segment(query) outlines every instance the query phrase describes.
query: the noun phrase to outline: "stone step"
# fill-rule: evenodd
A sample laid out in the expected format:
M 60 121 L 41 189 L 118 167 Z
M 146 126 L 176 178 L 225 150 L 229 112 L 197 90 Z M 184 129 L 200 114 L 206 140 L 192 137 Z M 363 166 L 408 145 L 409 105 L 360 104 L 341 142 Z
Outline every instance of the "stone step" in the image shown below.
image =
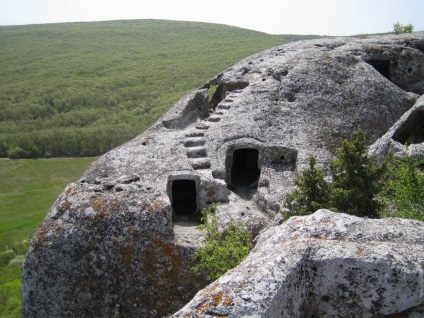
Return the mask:
M 231 105 L 229 104 L 219 104 L 217 107 L 217 109 L 223 110 L 227 110 L 231 108 Z
M 189 150 L 187 152 L 187 157 L 190 158 L 203 158 L 207 157 L 207 152 L 206 148 L 202 147 L 192 147 L 194 148 L 189 148 Z
M 209 117 L 208 120 L 210 122 L 217 122 L 221 120 L 221 116 L 215 115 L 213 115 Z
M 198 170 L 205 169 L 209 169 L 211 166 L 210 160 L 207 158 L 199 158 L 191 161 L 191 166 L 192 164 L 193 169 Z
M 206 134 L 202 131 L 192 131 L 187 133 L 186 132 L 185 137 L 202 137 Z
M 203 146 L 205 144 L 206 140 L 202 137 L 192 137 L 189 139 L 184 140 L 184 146 L 188 148 L 190 147 L 194 147 Z
M 197 126 L 194 126 L 198 129 L 205 130 L 209 129 L 210 125 L 206 123 L 202 122 L 195 125 Z

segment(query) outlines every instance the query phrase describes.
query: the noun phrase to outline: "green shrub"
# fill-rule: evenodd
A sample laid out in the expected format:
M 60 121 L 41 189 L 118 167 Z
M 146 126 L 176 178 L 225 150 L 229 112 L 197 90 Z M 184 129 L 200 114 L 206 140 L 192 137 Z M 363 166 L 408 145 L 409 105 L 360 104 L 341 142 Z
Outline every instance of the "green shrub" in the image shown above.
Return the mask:
M 309 168 L 305 170 L 301 176 L 295 180 L 296 190 L 286 196 L 283 206 L 290 210 L 294 215 L 304 215 L 312 213 L 321 208 L 327 207 L 330 193 L 330 186 L 324 179 L 323 173 L 315 167 L 316 161 L 315 157 L 311 156 L 309 159 Z
M 414 28 L 412 24 L 404 25 L 403 25 L 398 22 L 393 25 L 393 31 L 397 34 L 408 33 L 412 33 Z
M 371 158 L 367 157 L 366 134 L 361 130 L 357 130 L 349 140 L 342 140 L 342 146 L 337 152 L 336 159 L 330 162 L 331 172 L 333 180 L 330 198 L 330 207 L 335 210 L 358 216 L 377 217 L 378 213 L 382 206 L 379 201 L 375 199 L 381 188 L 382 184 L 382 177 L 386 169 L 386 163 L 379 166 L 376 165 L 375 158 Z
M 408 157 L 406 158 L 392 158 L 389 162 L 388 176 L 386 181 L 385 181 L 381 197 L 382 201 L 387 204 L 387 209 L 382 212 L 382 216 L 400 217 L 424 221 L 424 173 L 420 169 L 424 164 L 424 160 L 412 157 Z
M 242 226 L 238 225 L 234 222 L 230 223 L 228 227 L 221 231 L 218 230 L 214 213 L 216 210 L 216 206 L 211 207 L 213 208 L 203 210 L 202 214 L 207 216 L 207 220 L 204 218 L 206 230 L 207 230 L 204 247 L 196 251 L 195 258 L 197 265 L 193 267 L 193 271 L 205 271 L 208 275 L 209 279 L 214 280 L 218 278 L 230 269 L 231 269 L 238 265 L 249 253 L 251 246 L 251 234 Z
M 366 138 L 365 133 L 361 130 L 357 130 L 349 140 L 343 140 L 341 148 L 337 152 L 336 159 L 330 162 L 331 172 L 333 182 L 330 184 L 324 180 L 322 172 L 315 168 L 315 158 L 309 158 L 309 167 L 295 182 L 297 189 L 286 196 L 284 206 L 290 210 L 290 214 L 301 215 L 308 214 L 314 212 L 320 208 L 328 208 L 335 211 L 339 211 L 358 216 L 377 217 L 382 205 L 376 198 L 381 188 L 382 182 L 382 176 L 386 170 L 386 164 L 379 166 L 376 165 L 375 158 L 368 158 L 366 154 Z
M 5 251 L 0 253 L 0 267 L 8 265 L 8 264 L 16 255 L 14 251 L 12 250 L 7 250 Z
M 21 277 L 21 270 L 19 266 L 9 266 L 1 267 L 0 265 L 0 318 L 14 318 L 21 317 L 20 313 L 21 311 L 21 292 L 22 288 Z

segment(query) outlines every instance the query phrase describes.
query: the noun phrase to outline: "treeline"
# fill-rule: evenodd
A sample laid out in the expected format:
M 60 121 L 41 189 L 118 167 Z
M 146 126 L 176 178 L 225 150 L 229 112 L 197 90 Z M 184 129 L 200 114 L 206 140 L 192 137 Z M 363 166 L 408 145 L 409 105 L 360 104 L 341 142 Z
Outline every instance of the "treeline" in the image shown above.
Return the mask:
M 0 133 L 0 156 L 12 158 L 74 156 L 95 156 L 121 144 L 145 130 L 176 101 L 186 93 L 202 85 L 213 76 L 243 58 L 258 51 L 304 37 L 271 35 L 228 26 L 200 23 L 152 20 L 123 21 L 0 27 Z
M 21 158 L 58 157 L 67 156 L 71 157 L 80 156 L 95 156 L 103 153 L 125 142 L 130 139 L 138 133 L 135 129 L 124 124 L 119 125 L 114 125 L 98 127 L 90 127 L 78 129 L 70 128 L 61 128 L 53 130 L 45 130 L 39 131 L 35 134 L 30 132 L 25 133 L 15 134 L 6 140 L 0 141 L 0 156 L 15 159 Z

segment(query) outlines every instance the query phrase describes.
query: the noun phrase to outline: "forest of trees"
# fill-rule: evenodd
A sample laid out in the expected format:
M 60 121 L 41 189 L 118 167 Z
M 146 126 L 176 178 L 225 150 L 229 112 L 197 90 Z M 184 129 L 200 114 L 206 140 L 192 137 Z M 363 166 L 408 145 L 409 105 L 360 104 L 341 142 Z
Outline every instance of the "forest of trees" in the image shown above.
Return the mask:
M 227 26 L 201 23 L 149 20 L 133 20 L 90 23 L 79 23 L 0 27 L 0 153 L 0 157 L 23 158 L 39 157 L 92 156 L 98 155 L 129 140 L 146 129 L 183 95 L 204 83 L 215 75 L 244 57 L 264 49 L 309 36 L 278 36 Z

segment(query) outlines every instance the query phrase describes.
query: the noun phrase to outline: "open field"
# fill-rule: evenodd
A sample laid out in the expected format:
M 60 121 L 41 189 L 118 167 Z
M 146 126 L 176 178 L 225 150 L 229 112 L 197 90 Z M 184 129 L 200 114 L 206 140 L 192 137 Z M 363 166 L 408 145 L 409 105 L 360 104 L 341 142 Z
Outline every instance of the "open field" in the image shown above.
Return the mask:
M 46 159 L 10 160 L 6 159 L 0 160 L 0 318 L 15 318 L 20 317 L 21 299 L 21 277 L 20 266 L 23 255 L 26 251 L 27 244 L 19 244 L 23 240 L 29 240 L 39 224 L 43 219 L 51 206 L 66 185 L 79 179 L 90 164 L 96 158 L 71 158 L 67 159 Z M 12 248 L 15 250 L 14 260 L 10 261 L 15 265 L 8 266 L 4 264 L 5 258 Z
M 95 158 L 72 158 L 68 159 L 51 159 L 17 160 L 0 160 L 0 251 L 4 250 L 7 244 L 13 244 L 19 241 L 30 238 L 37 226 L 44 218 L 50 207 L 65 187 L 68 184 L 79 179 L 88 166 Z

